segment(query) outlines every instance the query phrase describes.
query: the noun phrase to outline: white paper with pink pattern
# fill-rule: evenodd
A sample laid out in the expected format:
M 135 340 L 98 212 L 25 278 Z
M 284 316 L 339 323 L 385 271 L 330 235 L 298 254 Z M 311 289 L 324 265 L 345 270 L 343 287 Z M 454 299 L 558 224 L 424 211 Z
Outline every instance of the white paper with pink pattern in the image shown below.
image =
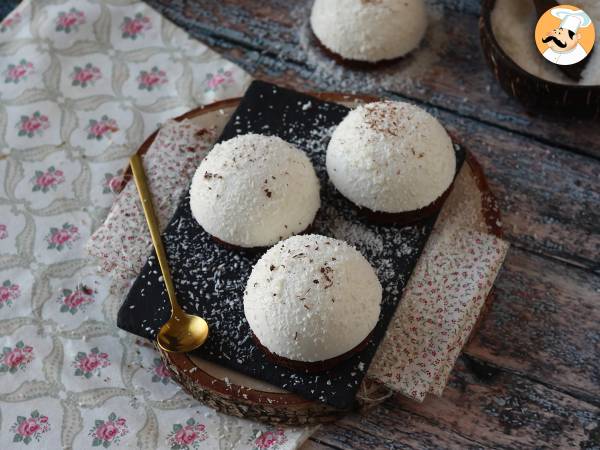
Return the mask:
M 119 188 L 127 158 L 163 122 L 201 104 L 241 95 L 249 82 L 248 74 L 196 41 L 141 2 L 130 0 L 25 0 L 0 25 L 0 411 L 0 449 L 102 448 L 182 449 L 255 449 L 286 450 L 296 448 L 306 435 L 304 430 L 278 429 L 218 414 L 195 401 L 173 383 L 155 351 L 135 344 L 132 337 L 116 329 L 115 316 L 123 298 L 110 294 L 110 278 L 97 272 L 97 261 L 86 255 L 83 248 L 90 235 L 103 222 Z

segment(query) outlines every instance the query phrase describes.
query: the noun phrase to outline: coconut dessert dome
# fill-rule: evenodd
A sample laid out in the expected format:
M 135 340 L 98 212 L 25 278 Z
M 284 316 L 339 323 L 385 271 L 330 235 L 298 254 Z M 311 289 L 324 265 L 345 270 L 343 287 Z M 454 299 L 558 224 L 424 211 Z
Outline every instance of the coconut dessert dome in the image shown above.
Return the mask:
M 335 129 L 327 149 L 326 164 L 328 175 L 338 191 L 355 204 L 371 211 L 385 213 L 408 213 L 427 207 L 447 192 L 454 178 L 456 167 L 456 157 L 451 139 L 439 121 L 425 111 L 411 104 L 400 102 L 383 101 L 366 104 L 351 111 Z
M 327 49 L 347 60 L 371 62 L 393 59 L 406 55 L 418 46 L 426 31 L 427 18 L 424 0 L 314 0 L 310 21 L 314 34 Z
M 311 162 L 305 153 L 278 137 L 255 134 L 245 134 L 217 144 L 203 160 L 194 174 L 190 190 L 190 205 L 193 216 L 207 233 L 228 244 L 241 247 L 262 247 L 271 245 L 282 239 L 304 231 L 311 225 L 320 206 L 319 182 Z
M 300 363 L 322 362 L 349 355 L 369 336 L 379 319 L 382 288 L 374 270 L 357 249 L 342 241 L 319 235 L 299 235 L 282 241 L 267 251 L 255 265 L 248 280 L 244 296 L 244 307 L 245 315 L 256 340 L 280 364 L 295 367 Z

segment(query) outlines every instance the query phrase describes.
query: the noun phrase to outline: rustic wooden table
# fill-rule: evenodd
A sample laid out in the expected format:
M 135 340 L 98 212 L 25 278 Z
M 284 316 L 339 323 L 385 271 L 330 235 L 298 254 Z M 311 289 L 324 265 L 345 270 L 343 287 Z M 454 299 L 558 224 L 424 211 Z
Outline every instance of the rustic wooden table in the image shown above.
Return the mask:
M 263 0 L 146 0 L 150 5 L 256 77 L 298 89 L 370 93 L 413 102 L 428 109 L 464 141 L 482 163 L 502 207 L 506 237 L 513 244 L 496 284 L 496 297 L 490 313 L 472 342 L 465 348 L 442 398 L 428 398 L 422 405 L 397 395 L 364 416 L 352 415 L 322 428 L 305 444 L 304 449 L 497 448 L 600 448 L 600 124 L 528 114 L 500 89 L 482 59 L 478 30 L 479 1 L 473 0 L 438 0 L 424 47 L 410 59 L 376 71 L 349 70 L 331 62 L 316 48 L 306 26 L 311 1 Z

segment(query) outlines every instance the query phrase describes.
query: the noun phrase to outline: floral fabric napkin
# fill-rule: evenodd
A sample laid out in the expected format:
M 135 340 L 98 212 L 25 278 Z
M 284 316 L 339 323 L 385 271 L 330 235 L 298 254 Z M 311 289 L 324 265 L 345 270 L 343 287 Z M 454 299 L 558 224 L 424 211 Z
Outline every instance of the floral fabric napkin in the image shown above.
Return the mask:
M 26 0 L 0 23 L 0 407 L 0 449 L 19 448 L 265 449 L 286 450 L 297 447 L 306 436 L 305 430 L 277 429 L 219 414 L 193 400 L 174 383 L 154 350 L 136 344 L 113 324 L 122 299 L 110 293 L 111 278 L 97 272 L 97 260 L 86 255 L 83 245 L 104 220 L 121 186 L 126 160 L 161 123 L 199 105 L 242 94 L 250 80 L 246 73 L 196 41 L 141 2 L 130 0 Z

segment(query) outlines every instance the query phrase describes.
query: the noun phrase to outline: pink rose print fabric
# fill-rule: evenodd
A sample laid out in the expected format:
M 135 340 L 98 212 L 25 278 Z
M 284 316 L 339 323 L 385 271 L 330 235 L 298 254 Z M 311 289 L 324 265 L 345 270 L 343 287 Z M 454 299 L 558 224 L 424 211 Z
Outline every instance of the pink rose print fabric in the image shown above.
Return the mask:
M 94 291 L 90 288 L 84 285 L 81 285 L 74 290 L 68 289 L 63 289 L 62 294 L 59 300 L 61 313 L 69 313 L 74 315 L 79 311 L 85 310 L 86 306 L 94 302 Z
M 20 121 L 16 125 L 18 132 L 18 136 L 31 138 L 35 136 L 42 136 L 44 131 L 50 127 L 50 123 L 48 117 L 39 111 L 35 111 L 31 116 L 23 115 L 20 117 Z
M 60 12 L 56 19 L 56 23 L 55 30 L 58 32 L 63 32 L 68 34 L 72 31 L 79 31 L 79 25 L 83 25 L 86 21 L 85 14 L 81 11 L 75 8 L 71 8 L 68 12 Z
M 50 189 L 55 190 L 57 186 L 65 182 L 64 174 L 62 170 L 57 170 L 54 166 L 50 166 L 46 171 L 36 171 L 34 176 L 31 180 L 33 185 L 32 190 L 34 192 L 40 191 L 46 194 Z
M 14 28 L 20 23 L 21 23 L 22 17 L 20 13 L 18 12 L 14 12 L 8 16 L 3 20 L 0 23 L 0 33 L 3 33 L 10 30 Z
M 279 450 L 283 444 L 287 442 L 287 440 L 284 429 L 279 428 L 277 429 L 269 429 L 264 431 L 256 430 L 256 437 L 250 441 L 253 446 L 253 450 Z
M 135 40 L 139 37 L 144 35 L 143 32 L 152 28 L 151 22 L 149 17 L 144 15 L 141 13 L 137 13 L 133 18 L 129 17 L 125 17 L 123 22 L 121 26 L 122 38 Z
M 34 68 L 33 64 L 25 59 L 21 59 L 17 64 L 9 64 L 3 73 L 5 83 L 12 83 L 17 84 L 21 81 L 25 81 L 30 74 L 34 72 Z
M 9 280 L 5 280 L 0 287 L 0 309 L 6 306 L 11 306 L 16 299 L 20 296 L 20 287 L 18 284 L 14 284 Z
M 6 224 L 0 224 L 0 241 L 9 237 L 9 235 Z
M 105 137 L 110 138 L 113 133 L 117 132 L 119 128 L 115 119 L 110 118 L 106 115 L 103 115 L 99 120 L 91 119 L 86 127 L 87 135 L 87 140 L 96 140 L 100 141 Z
M 232 75 L 231 71 L 225 70 L 221 67 L 217 72 L 213 74 L 211 73 L 207 74 L 205 84 L 206 82 L 205 92 L 212 92 L 216 91 L 219 87 L 225 87 L 233 82 Z
M 102 367 L 103 368 L 110 366 L 109 354 L 99 351 L 98 347 L 93 347 L 89 353 L 82 352 L 78 352 L 75 360 L 72 364 L 75 369 L 74 374 L 88 379 L 95 375 L 100 376 Z
M 85 89 L 88 85 L 94 85 L 96 81 L 103 77 L 99 67 L 95 66 L 91 63 L 87 63 L 84 67 L 75 66 L 73 71 L 71 75 L 72 82 L 72 86 L 78 86 Z
M 49 233 L 46 237 L 47 245 L 48 243 L 47 249 L 54 249 L 61 252 L 65 247 L 70 248 L 73 242 L 77 241 L 80 237 L 78 228 L 74 225 L 68 223 L 64 223 L 61 228 L 51 227 Z
M 161 358 L 153 358 L 153 366 L 148 370 L 152 375 L 152 383 L 161 383 L 167 385 L 171 379 L 171 372 Z
M 108 173 L 105 174 L 103 186 L 103 193 L 107 194 L 110 193 L 119 193 L 123 188 L 125 184 L 124 173 L 123 169 L 119 169 L 116 174 Z
M 145 70 L 141 71 L 137 78 L 138 84 L 138 89 L 143 90 L 152 91 L 159 88 L 168 82 L 167 75 L 165 71 L 160 69 L 156 66 L 153 66 L 149 72 Z
M 18 341 L 14 348 L 8 347 L 4 347 L 0 356 L 0 374 L 6 374 L 4 373 L 14 374 L 20 370 L 24 370 L 34 357 L 33 352 L 33 347 L 27 345 L 22 341 Z
M 171 450 L 184 450 L 199 449 L 200 443 L 208 438 L 205 425 L 198 422 L 193 418 L 189 418 L 185 423 L 177 423 L 173 425 L 171 433 L 167 437 L 167 441 L 170 446 Z
M 106 420 L 100 419 L 95 420 L 93 428 L 89 431 L 89 435 L 92 439 L 91 445 L 94 447 L 110 448 L 113 444 L 118 445 L 122 437 L 126 435 L 129 431 L 124 417 L 118 417 L 116 413 L 111 412 Z
M 18 416 L 15 422 L 9 430 L 14 433 L 13 442 L 18 443 L 28 444 L 34 440 L 39 442 L 44 434 L 50 430 L 50 425 L 47 416 L 40 414 L 37 409 L 30 413 L 30 417 Z

